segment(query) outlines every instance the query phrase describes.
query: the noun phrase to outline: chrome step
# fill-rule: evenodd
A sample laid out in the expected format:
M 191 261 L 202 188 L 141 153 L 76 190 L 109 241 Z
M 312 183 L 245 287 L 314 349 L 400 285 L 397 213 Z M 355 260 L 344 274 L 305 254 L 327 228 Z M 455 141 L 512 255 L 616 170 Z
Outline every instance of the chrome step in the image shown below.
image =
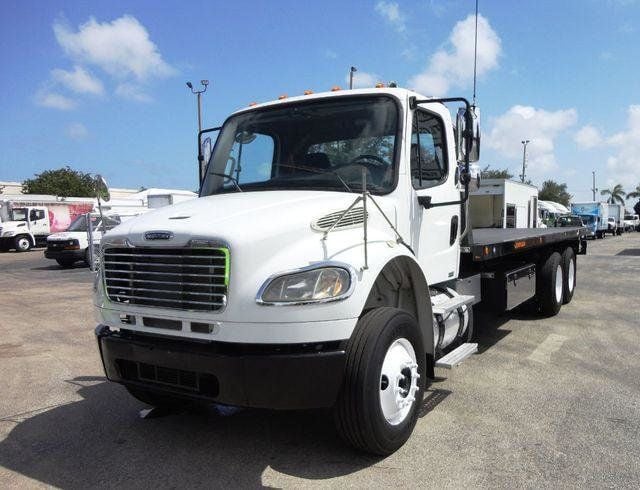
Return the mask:
M 460 296 L 455 296 L 435 305 L 432 305 L 433 314 L 438 315 L 444 317 L 448 316 L 451 312 L 464 305 L 469 305 L 474 302 L 476 296 L 470 295 L 458 295 Z
M 462 363 L 466 359 L 478 351 L 478 343 L 464 343 L 443 357 L 436 361 L 436 367 L 439 368 L 450 369 Z

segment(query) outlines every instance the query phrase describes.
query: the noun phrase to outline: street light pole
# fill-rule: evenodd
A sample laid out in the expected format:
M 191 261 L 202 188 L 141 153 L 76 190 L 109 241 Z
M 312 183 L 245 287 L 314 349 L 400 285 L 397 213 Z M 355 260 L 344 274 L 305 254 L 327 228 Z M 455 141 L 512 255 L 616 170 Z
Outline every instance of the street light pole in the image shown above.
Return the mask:
M 525 181 L 526 161 L 526 152 L 527 146 L 530 142 L 530 140 L 522 140 L 521 142 L 523 145 L 523 158 L 522 167 L 521 182 L 524 183 Z
M 201 97 L 204 92 L 206 92 L 209 82 L 208 80 L 201 80 L 201 84 L 204 88 L 200 90 L 195 90 L 191 82 L 186 82 L 187 87 L 191 90 L 191 92 L 197 96 L 197 106 L 198 128 L 198 136 L 202 130 L 202 112 Z M 200 181 L 202 177 L 204 168 L 203 170 L 204 162 L 200 158 L 200 150 L 198 153 L 198 170 L 199 172 L 198 176 Z
M 349 89 L 352 89 L 353 87 L 353 82 L 354 74 L 357 70 L 357 68 L 353 66 L 351 66 L 350 69 Z
M 592 171 L 592 180 L 593 184 L 592 185 L 593 200 L 595 203 L 596 199 L 596 193 L 598 190 L 596 187 L 596 180 L 595 176 L 596 172 L 594 171 Z

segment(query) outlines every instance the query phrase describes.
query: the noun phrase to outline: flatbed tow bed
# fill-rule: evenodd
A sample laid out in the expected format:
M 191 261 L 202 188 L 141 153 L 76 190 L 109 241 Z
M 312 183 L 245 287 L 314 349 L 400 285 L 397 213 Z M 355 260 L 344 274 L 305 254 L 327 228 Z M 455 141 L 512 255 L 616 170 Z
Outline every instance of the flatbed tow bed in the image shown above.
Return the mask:
M 462 253 L 471 254 L 473 262 L 481 262 L 495 259 L 513 254 L 527 252 L 539 247 L 567 241 L 580 241 L 580 254 L 586 254 L 586 240 L 584 236 L 584 227 L 564 227 L 562 228 L 540 228 L 504 229 L 498 228 L 474 229 L 470 234 L 467 246 L 461 248 Z

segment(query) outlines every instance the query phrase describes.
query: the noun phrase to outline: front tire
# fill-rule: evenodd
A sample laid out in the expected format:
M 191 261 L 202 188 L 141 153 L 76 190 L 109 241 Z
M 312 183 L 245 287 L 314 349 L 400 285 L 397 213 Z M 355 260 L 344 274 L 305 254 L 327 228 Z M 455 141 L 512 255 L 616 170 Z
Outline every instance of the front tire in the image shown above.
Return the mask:
M 14 242 L 14 246 L 17 252 L 26 252 L 30 250 L 32 245 L 31 242 L 30 238 L 27 236 L 19 236 L 15 238 Z
M 334 409 L 336 428 L 341 437 L 349 444 L 364 451 L 379 455 L 389 455 L 401 447 L 410 436 L 416 423 L 423 396 L 426 361 L 420 330 L 416 320 L 406 311 L 389 307 L 381 307 L 367 312 L 359 321 L 348 343 L 344 383 Z
M 560 310 L 563 299 L 563 280 L 564 276 L 562 264 L 562 258 L 559 252 L 552 252 L 544 261 L 537 277 L 536 286 L 536 295 L 540 311 L 545 316 L 555 316 Z
M 66 269 L 72 267 L 75 261 L 75 260 L 67 258 L 57 258 L 56 261 L 61 267 Z

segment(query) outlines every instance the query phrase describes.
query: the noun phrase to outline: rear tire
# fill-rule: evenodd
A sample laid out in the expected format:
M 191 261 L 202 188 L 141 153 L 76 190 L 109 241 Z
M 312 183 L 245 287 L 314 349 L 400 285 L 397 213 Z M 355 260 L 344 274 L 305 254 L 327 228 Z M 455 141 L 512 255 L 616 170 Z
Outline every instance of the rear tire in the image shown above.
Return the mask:
M 576 282 L 576 256 L 572 247 L 567 247 L 562 255 L 563 279 L 563 304 L 567 304 L 571 302 L 575 290 Z
M 347 345 L 347 356 L 344 383 L 334 408 L 336 428 L 341 437 L 349 444 L 364 451 L 379 455 L 389 455 L 401 447 L 410 436 L 415 426 L 422 400 L 426 370 L 426 359 L 419 327 L 415 319 L 406 311 L 389 307 L 380 307 L 367 312 L 359 321 Z
M 25 235 L 21 236 L 19 236 L 15 238 L 14 242 L 14 246 L 17 252 L 26 252 L 30 250 L 32 246 L 32 245 L 31 241 L 29 237 Z
M 555 316 L 560 310 L 563 299 L 563 280 L 564 276 L 562 264 L 562 256 L 557 252 L 553 252 L 544 261 L 537 276 L 536 287 L 536 296 L 540 311 L 545 316 Z

